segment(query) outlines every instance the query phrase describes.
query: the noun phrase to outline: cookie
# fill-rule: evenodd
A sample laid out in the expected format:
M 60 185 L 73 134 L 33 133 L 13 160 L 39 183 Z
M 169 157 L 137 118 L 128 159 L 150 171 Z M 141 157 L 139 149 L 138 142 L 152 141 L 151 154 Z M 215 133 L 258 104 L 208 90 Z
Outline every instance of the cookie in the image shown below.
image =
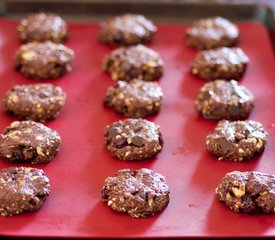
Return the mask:
M 21 72 L 23 76 L 29 78 L 40 79 L 44 79 L 57 78 L 68 72 L 72 71 L 72 64 L 74 56 L 74 51 L 67 47 L 62 44 L 56 44 L 48 41 L 43 43 L 37 42 L 33 42 L 22 45 L 16 53 L 15 58 L 15 63 L 14 65 L 16 70 Z
M 169 196 L 170 192 L 169 187 L 166 182 L 165 177 L 160 174 L 145 168 L 143 168 L 138 170 L 126 169 L 119 170 L 115 176 L 106 178 L 104 184 L 102 191 L 102 199 L 114 210 L 122 213 L 126 213 L 135 218 L 144 218 L 152 216 L 158 213 L 162 212 L 169 202 Z
M 155 114 L 159 112 L 161 108 L 163 99 L 163 93 L 161 87 L 155 82 L 147 82 L 140 80 L 132 80 L 131 82 L 117 81 L 115 85 L 108 88 L 104 99 L 104 106 L 114 109 L 118 113 L 123 115 L 127 117 L 136 118 L 143 118 Z
M 224 47 L 220 48 L 201 51 L 198 53 L 193 62 L 191 68 L 192 74 L 208 80 L 225 79 L 229 80 L 233 79 L 237 80 L 241 78 L 245 72 L 249 59 L 242 49 L 238 48 L 231 48 Z
M 7 91 L 3 101 L 3 105 L 4 111 L 13 116 L 15 116 L 21 119 L 25 119 L 29 120 L 45 122 L 47 120 L 56 118 L 60 113 L 63 108 L 66 99 L 66 95 L 62 88 L 51 84 L 35 84 L 31 85 L 16 85 Z
M 247 172 L 234 171 L 226 174 L 222 179 L 215 191 L 217 196 L 220 201 L 225 203 L 229 208 L 235 212 L 241 212 L 249 214 L 257 214 L 259 213 L 266 214 L 275 213 L 275 175 L 272 175 L 260 172 L 252 171 L 251 172 L 247 171 Z
M 157 27 L 149 20 L 142 15 L 138 14 L 124 14 L 107 20 L 101 24 L 101 28 L 99 36 L 100 41 L 106 44 L 114 46 L 127 46 L 139 44 L 139 43 L 146 44 L 152 41 L 157 30 Z
M 43 42 L 48 40 L 57 43 L 61 43 L 65 39 L 66 39 L 68 35 L 68 31 L 66 22 L 59 16 L 53 13 L 46 13 L 42 12 L 40 13 L 36 13 L 30 14 L 21 20 L 17 28 L 20 40 L 24 42 L 30 42 L 34 41 Z
M 186 30 L 186 40 L 187 44 L 195 48 L 200 49 L 209 49 L 221 47 L 231 47 L 237 44 L 239 37 L 239 32 L 238 27 L 227 19 L 220 17 L 210 17 L 208 18 L 200 19 L 200 20 L 193 22 L 191 26 Z
M 11 168 L 2 169 L 0 172 L 0 214 L 3 216 L 8 216 L 17 215 L 26 212 L 36 211 L 42 207 L 45 201 L 50 194 L 50 184 L 49 180 L 42 169 L 33 168 L 29 167 L 9 167 Z
M 153 157 L 157 154 L 162 150 L 163 142 L 162 136 L 159 125 L 144 119 L 124 119 L 107 126 L 105 130 L 104 136 L 105 140 L 105 144 L 111 155 L 121 160 L 126 161 L 134 161 L 148 159 Z
M 114 50 L 104 58 L 102 66 L 104 71 L 108 72 L 113 80 L 121 80 L 130 81 L 133 79 L 140 79 L 146 81 L 151 81 L 159 79 L 163 74 L 163 61 L 160 57 L 159 53 L 143 45 L 139 44 L 139 45 L 128 47 L 122 47 Z
M 232 120 L 241 120 L 247 118 L 254 107 L 254 97 L 252 94 L 245 86 L 239 85 L 237 81 L 233 80 L 228 81 L 224 80 L 216 80 L 211 82 L 206 83 L 200 90 L 195 102 L 196 109 L 204 118 L 208 119 L 219 120 L 223 119 Z
M 59 134 L 55 131 L 47 127 L 40 123 L 29 120 L 30 121 L 16 121 L 11 124 L 0 137 L 0 156 L 9 162 L 16 162 L 37 164 L 40 163 L 46 163 L 52 160 L 57 153 L 58 153 L 61 142 L 61 138 Z
M 251 120 L 239 121 L 235 121 L 221 120 L 217 125 L 213 132 L 210 133 L 206 138 L 206 146 L 207 150 L 217 156 L 220 160 L 241 161 L 252 158 L 256 154 L 261 153 L 264 149 L 267 142 L 267 138 L 268 134 L 263 127 L 261 123 Z

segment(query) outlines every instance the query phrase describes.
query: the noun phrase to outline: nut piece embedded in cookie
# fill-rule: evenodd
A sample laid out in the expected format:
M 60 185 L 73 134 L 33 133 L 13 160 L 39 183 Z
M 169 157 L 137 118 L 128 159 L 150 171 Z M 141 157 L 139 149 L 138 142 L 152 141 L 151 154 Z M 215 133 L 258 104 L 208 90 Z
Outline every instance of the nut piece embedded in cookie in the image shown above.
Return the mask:
M 157 154 L 162 150 L 163 142 L 162 136 L 159 125 L 144 119 L 124 119 L 107 126 L 104 134 L 105 140 L 105 144 L 107 148 L 113 156 L 121 160 L 126 161 L 134 161 L 148 159 L 153 157 Z
M 206 83 L 200 90 L 195 102 L 195 106 L 197 110 L 204 118 L 208 119 L 219 120 L 223 119 L 232 120 L 241 120 L 247 118 L 254 107 L 254 97 L 252 94 L 245 86 L 239 85 L 237 81 L 233 80 L 229 81 L 225 80 L 217 80 L 210 82 Z
M 206 146 L 207 150 L 217 156 L 220 160 L 241 161 L 252 158 L 256 154 L 261 153 L 264 149 L 267 142 L 267 138 L 268 134 L 263 127 L 261 123 L 252 120 L 240 121 L 235 121 L 231 122 L 227 120 L 221 120 L 216 127 L 206 138 Z
M 68 72 L 72 71 L 72 66 L 74 55 L 74 51 L 67 47 L 62 44 L 56 44 L 52 42 L 48 41 L 46 42 L 32 42 L 22 45 L 16 53 L 15 58 L 15 62 L 14 66 L 16 70 L 21 72 L 23 76 L 29 78 L 40 79 L 44 79 L 57 78 Z
M 3 100 L 3 107 L 5 112 L 11 115 L 25 120 L 29 120 L 45 122 L 47 120 L 56 118 L 60 113 L 63 108 L 66 99 L 66 95 L 62 88 L 51 84 L 33 84 L 31 85 L 16 85 L 6 92 L 6 94 Z
M 159 79 L 163 74 L 163 61 L 160 57 L 159 53 L 143 45 L 139 44 L 140 45 L 129 47 L 122 47 L 112 51 L 112 52 L 105 56 L 102 66 L 104 71 L 108 72 L 113 80 L 121 80 L 130 81 L 133 79 L 138 79 L 146 81 L 151 81 Z
M 36 211 L 41 208 L 47 198 L 50 194 L 50 184 L 49 180 L 42 169 L 33 168 L 29 167 L 9 167 L 11 168 L 2 169 L 0 172 L 0 216 L 10 216 L 20 214 L 24 212 Z
M 146 19 L 143 15 L 137 14 L 125 14 L 109 19 L 102 23 L 101 30 L 99 36 L 100 41 L 107 44 L 114 46 L 124 46 L 135 45 L 140 43 L 145 44 L 151 42 L 157 30 L 156 26 L 150 20 Z
M 16 121 L 12 123 L 9 127 L 7 127 L 4 133 L 0 135 L 0 157 L 4 158 L 7 162 L 16 162 L 37 164 L 40 163 L 46 163 L 52 160 L 58 152 L 60 147 L 61 142 L 61 138 L 59 134 L 55 131 L 45 126 L 41 123 L 38 123 L 30 120 L 28 121 Z
M 225 203 L 229 208 L 235 212 L 242 212 L 250 214 L 255 214 L 260 213 L 269 214 L 275 212 L 275 175 L 272 175 L 260 172 L 253 171 L 251 172 L 246 172 L 234 171 L 226 174 L 222 179 L 215 191 L 217 196 L 219 200 Z
M 30 42 L 34 41 L 43 42 L 48 40 L 56 43 L 60 43 L 67 38 L 68 33 L 67 26 L 66 22 L 59 16 L 53 13 L 46 13 L 42 12 L 40 13 L 36 13 L 28 15 L 20 21 L 20 23 L 17 28 L 20 39 L 24 42 Z
M 224 18 L 220 17 L 210 17 L 208 18 L 202 19 L 194 22 L 186 31 L 186 40 L 187 44 L 198 49 L 209 49 L 221 47 L 230 47 L 234 46 L 238 42 L 239 36 L 239 31 L 236 25 L 232 23 L 228 20 Z
M 114 109 L 118 113 L 123 115 L 127 117 L 136 118 L 141 118 L 158 113 L 161 109 L 163 98 L 163 93 L 161 87 L 155 82 L 147 82 L 140 80 L 132 80 L 131 82 L 117 81 L 115 85 L 108 88 L 104 100 L 104 106 Z
M 223 79 L 231 80 L 232 79 L 238 80 L 242 77 L 246 69 L 249 59 L 243 51 L 239 48 L 232 48 L 222 47 L 222 48 L 200 51 L 195 58 L 192 64 L 191 70 L 192 74 L 208 80 Z
M 137 170 L 125 169 L 119 170 L 116 176 L 106 178 L 104 184 L 102 191 L 102 197 L 103 201 L 107 203 L 109 207 L 116 211 L 129 214 L 131 217 L 138 218 L 142 217 L 144 218 L 152 216 L 159 213 L 165 209 L 169 202 L 169 197 L 170 191 L 169 187 L 166 182 L 165 177 L 160 174 L 145 168 Z

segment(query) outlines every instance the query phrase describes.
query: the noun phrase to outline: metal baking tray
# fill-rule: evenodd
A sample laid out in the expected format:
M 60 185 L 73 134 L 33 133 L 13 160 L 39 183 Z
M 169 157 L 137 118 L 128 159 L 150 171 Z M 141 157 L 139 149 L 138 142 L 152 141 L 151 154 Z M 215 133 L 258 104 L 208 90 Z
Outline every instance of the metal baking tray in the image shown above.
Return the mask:
M 59 14 L 67 20 L 77 22 L 97 22 L 105 20 L 107 18 L 127 12 L 132 13 L 139 13 L 150 17 L 153 21 L 168 23 L 186 23 L 203 17 L 220 15 L 233 21 L 253 20 L 264 24 L 268 30 L 272 41 L 273 46 L 275 49 L 275 17 L 274 13 L 275 9 L 275 2 L 272 0 L 245 0 L 247 1 L 237 0 L 233 1 L 229 0 L 156 0 L 88 0 L 47 0 L 2 0 L 0 3 L 0 15 L 6 16 L 10 16 L 14 18 L 21 18 L 30 12 L 45 11 L 51 11 Z
M 12 217 L 0 217 L 0 236 L 33 237 L 115 238 L 214 237 L 265 237 L 275 236 L 275 215 L 249 215 L 235 213 L 218 201 L 214 193 L 216 187 L 221 179 L 227 172 L 235 170 L 246 171 L 255 170 L 274 174 L 275 164 L 273 159 L 275 146 L 275 114 L 273 110 L 275 82 L 273 80 L 275 63 L 272 47 L 274 43 L 274 15 L 272 7 L 267 6 L 268 1 L 258 3 L 251 1 L 244 4 L 237 4 L 197 1 L 193 3 L 189 1 L 130 1 L 19 1 L 5 0 L 0 3 L 1 16 L 0 21 L 0 100 L 9 88 L 15 84 L 30 84 L 38 81 L 26 79 L 13 69 L 13 56 L 20 44 L 16 30 L 18 20 L 30 12 L 45 11 L 52 11 L 64 17 L 69 23 L 70 38 L 65 44 L 75 50 L 76 56 L 72 72 L 59 79 L 46 81 L 62 87 L 67 93 L 68 97 L 64 110 L 58 118 L 45 124 L 60 133 L 63 142 L 60 152 L 51 163 L 32 166 L 44 169 L 51 181 L 52 189 L 51 195 L 39 211 Z M 138 162 L 123 162 L 112 158 L 103 145 L 103 132 L 106 125 L 123 118 L 109 109 L 103 109 L 102 102 L 107 88 L 114 83 L 107 74 L 102 72 L 101 63 L 104 56 L 112 49 L 98 42 L 99 22 L 109 17 L 127 12 L 141 13 L 154 21 L 159 26 L 155 41 L 149 46 L 159 52 L 165 63 L 164 76 L 159 80 L 164 92 L 164 104 L 159 114 L 148 119 L 161 125 L 164 139 L 164 148 L 155 159 Z M 239 81 L 251 90 L 256 99 L 255 106 L 249 118 L 261 122 L 269 133 L 267 146 L 264 153 L 248 161 L 237 163 L 219 161 L 205 150 L 205 136 L 215 127 L 216 122 L 203 119 L 195 112 L 194 101 L 199 89 L 206 82 L 191 75 L 189 66 L 197 52 L 184 44 L 184 32 L 190 21 L 212 15 L 220 15 L 237 23 L 241 33 L 240 46 L 251 59 L 244 77 Z M 147 167 L 164 175 L 171 189 L 171 199 L 167 208 L 160 214 L 147 219 L 134 219 L 127 215 L 114 212 L 102 201 L 100 192 L 105 178 L 114 175 L 118 169 Z M 0 111 L 0 132 L 16 119 Z M 10 164 L 0 160 L 0 169 L 21 164 Z

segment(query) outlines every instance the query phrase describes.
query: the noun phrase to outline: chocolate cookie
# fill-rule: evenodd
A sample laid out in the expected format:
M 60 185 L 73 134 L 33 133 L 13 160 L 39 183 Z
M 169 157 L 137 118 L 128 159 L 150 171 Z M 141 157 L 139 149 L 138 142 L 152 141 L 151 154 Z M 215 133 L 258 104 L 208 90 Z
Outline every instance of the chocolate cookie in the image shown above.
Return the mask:
M 42 12 L 38 13 L 30 14 L 23 19 L 21 21 L 17 29 L 18 30 L 19 38 L 24 42 L 38 41 L 41 42 L 49 40 L 53 42 L 58 43 L 62 42 L 67 37 L 68 33 L 67 26 L 66 22 L 59 16 L 53 13 L 46 13 Z
M 141 118 L 158 113 L 162 105 L 163 93 L 160 86 L 155 82 L 147 82 L 140 80 L 132 80 L 131 82 L 117 81 L 115 85 L 108 88 L 104 100 L 104 106 L 112 108 L 118 113 L 123 115 L 127 117 L 137 118 Z
M 151 42 L 157 30 L 156 26 L 149 20 L 142 15 L 136 14 L 126 14 L 114 17 L 102 23 L 101 30 L 99 36 L 100 41 L 107 44 L 115 46 L 124 46 L 135 45 L 140 43 L 145 44 Z
M 50 194 L 50 184 L 49 180 L 42 169 L 33 168 L 29 167 L 11 167 L 6 169 L 2 169 L 0 172 L 0 214 L 3 216 L 10 216 L 20 214 L 24 212 L 35 211 L 41 208 L 47 198 Z
M 232 210 L 236 212 L 242 212 L 250 214 L 262 213 L 267 214 L 275 212 L 275 175 L 271 175 L 260 172 L 253 171 L 251 172 L 246 172 L 234 171 L 226 174 L 222 179 L 215 191 L 217 196 L 219 200 L 223 202 Z
M 131 161 L 142 160 L 154 157 L 158 153 L 162 150 L 163 142 L 162 135 L 160 131 L 160 127 L 156 124 L 147 120 L 143 119 L 125 119 L 114 123 L 106 127 L 104 136 L 105 138 L 105 144 L 107 148 L 113 156 L 121 160 L 126 161 Z
M 187 44 L 198 49 L 209 49 L 221 47 L 230 47 L 236 45 L 238 41 L 239 37 L 239 31 L 236 25 L 224 18 L 220 17 L 210 17 L 208 18 L 202 19 L 194 22 L 191 27 L 187 28 L 186 33 L 186 40 Z
M 47 127 L 40 123 L 29 120 L 30 121 L 16 121 L 11 124 L 0 137 L 0 157 L 4 158 L 9 162 L 19 162 L 36 164 L 41 163 L 45 163 L 51 161 L 57 153 L 59 149 L 61 142 L 61 138 L 57 132 Z
M 102 195 L 103 201 L 107 203 L 113 210 L 123 213 L 127 213 L 132 217 L 138 218 L 143 217 L 143 218 L 152 216 L 164 210 L 164 208 L 168 205 L 169 201 L 169 196 L 170 192 L 169 187 L 166 182 L 165 177 L 151 170 L 144 168 L 137 170 L 125 169 L 119 170 L 116 176 L 106 178 L 102 191 Z
M 60 113 L 65 103 L 66 95 L 62 89 L 51 84 L 35 84 L 31 85 L 16 85 L 7 91 L 3 101 L 3 105 L 4 111 L 11 115 L 15 116 L 22 119 L 26 119 L 35 121 L 39 121 L 43 122 L 47 120 L 56 118 Z
M 229 80 L 234 79 L 236 80 L 242 77 L 246 69 L 249 59 L 243 51 L 239 48 L 231 48 L 224 47 L 220 48 L 201 51 L 198 53 L 192 64 L 191 70 L 193 74 L 205 79 L 210 80 L 221 79 L 225 79 Z
M 201 113 L 204 118 L 209 119 L 218 120 L 222 119 L 235 120 L 239 120 L 247 118 L 251 111 L 254 107 L 254 98 L 252 94 L 245 86 L 239 85 L 237 81 L 233 80 L 229 81 L 223 80 L 217 80 L 210 82 L 206 83 L 200 90 L 196 100 L 195 105 L 199 113 Z
M 122 80 L 129 81 L 133 79 L 139 79 L 147 81 L 151 81 L 156 80 L 163 75 L 163 62 L 159 54 L 155 51 L 143 45 L 139 44 L 140 45 L 124 48 L 124 47 L 116 49 L 106 56 L 103 61 L 103 70 L 109 73 L 113 80 Z
M 250 120 L 242 121 L 235 121 L 221 120 L 216 127 L 215 130 L 206 137 L 206 149 L 215 155 L 221 160 L 241 161 L 252 158 L 256 154 L 261 153 L 264 149 L 267 142 L 267 136 L 268 134 L 263 127 L 261 123 L 254 121 Z
M 16 54 L 15 59 L 15 69 L 21 72 L 24 76 L 28 78 L 43 79 L 56 78 L 62 76 L 63 74 L 72 70 L 72 64 L 74 56 L 74 51 L 67 47 L 61 44 L 56 44 L 49 41 L 41 43 L 37 42 L 33 42 L 26 44 L 22 45 Z

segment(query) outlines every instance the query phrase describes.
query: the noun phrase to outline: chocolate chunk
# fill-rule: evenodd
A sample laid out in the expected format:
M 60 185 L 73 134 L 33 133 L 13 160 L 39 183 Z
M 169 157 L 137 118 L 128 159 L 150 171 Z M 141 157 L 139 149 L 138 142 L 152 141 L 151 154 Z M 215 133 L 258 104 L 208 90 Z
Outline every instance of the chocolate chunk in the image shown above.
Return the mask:
M 233 117 L 235 116 L 239 116 L 241 113 L 241 107 L 237 105 L 229 105 L 228 109 L 229 115 Z
M 261 191 L 263 187 L 261 184 L 254 179 L 250 179 L 252 180 L 247 181 L 246 187 L 246 191 L 252 195 L 250 196 L 255 196 L 259 194 Z
M 31 160 L 35 158 L 36 153 L 36 149 L 35 149 L 31 146 L 26 146 L 23 150 L 22 152 L 24 157 L 22 158 L 27 159 L 31 159 Z
M 119 138 L 114 140 L 113 142 L 113 146 L 117 148 L 122 148 L 126 146 L 127 144 L 127 139 L 123 138 L 125 137 L 121 137 Z
M 13 162 L 20 162 L 23 158 L 24 160 L 24 155 L 22 151 L 22 149 L 14 149 L 14 150 L 10 156 L 9 154 L 10 161 Z
M 113 128 L 108 132 L 108 136 L 111 137 L 116 137 L 119 133 L 118 129 L 114 127 L 115 128 Z
M 230 142 L 226 139 L 221 139 L 220 142 L 220 146 L 222 151 L 225 152 L 229 151 L 231 150 L 233 146 L 231 142 Z
M 103 189 L 101 193 L 103 199 L 109 198 L 108 197 L 108 196 L 110 192 L 108 189 L 104 188 Z
M 138 147 L 144 146 L 146 142 L 146 140 L 139 136 L 136 136 L 132 138 L 132 141 L 133 145 L 137 146 Z

